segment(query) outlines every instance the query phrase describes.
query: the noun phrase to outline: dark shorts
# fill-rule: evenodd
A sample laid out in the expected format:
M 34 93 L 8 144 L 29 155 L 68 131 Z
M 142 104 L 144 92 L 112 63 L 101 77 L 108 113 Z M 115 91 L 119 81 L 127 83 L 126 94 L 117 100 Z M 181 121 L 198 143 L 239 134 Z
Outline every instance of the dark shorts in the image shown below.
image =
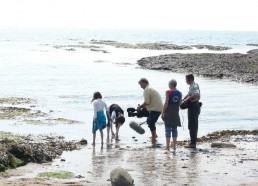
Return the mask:
M 150 131 L 156 131 L 156 125 L 155 125 L 158 119 L 161 114 L 161 112 L 154 111 L 150 111 L 149 114 L 148 119 L 147 117 L 147 122 L 148 126 L 150 129 Z

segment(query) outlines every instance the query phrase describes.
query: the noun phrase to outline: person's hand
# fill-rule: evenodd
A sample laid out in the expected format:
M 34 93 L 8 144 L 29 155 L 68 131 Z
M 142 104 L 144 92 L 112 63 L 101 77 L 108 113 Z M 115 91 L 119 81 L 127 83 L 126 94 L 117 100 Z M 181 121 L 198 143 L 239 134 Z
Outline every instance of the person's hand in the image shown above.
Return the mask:
M 139 111 L 141 109 L 140 104 L 138 104 L 137 109 Z
M 164 122 L 165 119 L 165 115 L 166 114 L 162 113 L 161 118 Z

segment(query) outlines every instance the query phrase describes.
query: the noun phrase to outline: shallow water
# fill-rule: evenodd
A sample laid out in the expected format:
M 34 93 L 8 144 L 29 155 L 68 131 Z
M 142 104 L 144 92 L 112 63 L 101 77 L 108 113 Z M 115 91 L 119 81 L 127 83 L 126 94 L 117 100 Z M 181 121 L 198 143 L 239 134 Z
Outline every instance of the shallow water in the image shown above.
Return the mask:
M 12 45 L 3 55 L 6 59 L 1 62 L 1 97 L 26 97 L 34 99 L 38 101 L 35 108 L 46 112 L 53 110 L 50 114 L 50 118 L 65 118 L 75 120 L 82 122 L 81 124 L 71 125 L 65 125 L 45 126 L 25 124 L 12 125 L 18 121 L 1 121 L 2 130 L 17 133 L 26 134 L 30 133 L 35 134 L 47 134 L 52 133 L 64 136 L 67 140 L 86 138 L 91 141 L 91 126 L 93 114 L 93 110 L 90 101 L 94 91 L 100 91 L 108 105 L 114 103 L 118 103 L 125 110 L 130 107 L 134 107 L 143 101 L 142 95 L 143 91 L 139 86 L 137 82 L 142 77 L 148 78 L 152 86 L 159 90 L 164 100 L 168 82 L 171 78 L 175 78 L 178 82 L 178 88 L 184 95 L 187 93 L 188 87 L 185 81 L 184 74 L 178 74 L 169 72 L 145 70 L 137 67 L 136 61 L 142 57 L 172 52 L 170 51 L 160 51 L 121 49 L 109 47 L 104 48 L 111 53 L 105 54 L 98 52 L 93 52 L 86 49 L 79 49 L 75 52 L 67 51 L 63 49 L 54 49 L 52 46 L 32 45 L 30 50 L 28 45 L 23 51 L 21 48 L 15 49 Z M 258 91 L 258 87 L 251 84 L 243 84 L 234 82 L 227 80 L 209 79 L 200 77 L 196 77 L 196 81 L 200 86 L 203 105 L 200 118 L 199 136 L 218 130 L 235 129 L 257 129 L 258 125 L 257 108 L 258 102 L 257 95 Z M 141 126 L 147 131 L 144 135 L 140 135 L 129 128 L 128 124 L 130 121 L 143 122 L 147 118 L 130 118 L 126 117 L 126 122 L 121 129 L 121 140 L 130 143 L 131 136 L 136 136 L 140 143 L 148 137 L 149 133 L 148 128 L 145 124 Z M 188 139 L 187 120 L 186 110 L 180 111 L 183 126 L 179 130 L 179 140 Z M 157 131 L 161 141 L 164 139 L 164 125 L 160 119 Z M 10 55 L 12 49 L 13 51 L 15 55 Z

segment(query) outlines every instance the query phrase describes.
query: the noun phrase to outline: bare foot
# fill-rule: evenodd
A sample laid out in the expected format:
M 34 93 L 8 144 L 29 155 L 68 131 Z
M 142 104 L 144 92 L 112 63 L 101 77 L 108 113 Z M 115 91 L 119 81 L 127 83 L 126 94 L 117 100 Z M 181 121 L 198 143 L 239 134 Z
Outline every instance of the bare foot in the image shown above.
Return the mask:
M 155 139 L 159 137 L 157 135 L 156 133 Z M 148 137 L 151 139 L 152 139 L 152 136 Z
M 171 142 L 171 147 L 172 145 L 174 152 L 176 149 L 176 145 L 173 144 L 173 142 Z
M 170 149 L 170 147 L 166 147 L 163 149 L 169 151 Z
M 154 138 L 150 137 L 150 139 L 153 143 L 157 142 L 157 139 L 156 138 L 158 137 Z
M 112 137 L 113 140 L 115 138 L 115 134 L 113 132 Z

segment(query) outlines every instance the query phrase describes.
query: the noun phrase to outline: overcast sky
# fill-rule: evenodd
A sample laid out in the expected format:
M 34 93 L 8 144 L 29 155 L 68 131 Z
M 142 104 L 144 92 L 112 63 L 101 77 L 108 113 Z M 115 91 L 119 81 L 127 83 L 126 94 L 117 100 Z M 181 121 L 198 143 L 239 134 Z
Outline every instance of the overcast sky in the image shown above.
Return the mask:
M 75 27 L 98 28 L 120 28 L 143 29 L 182 29 L 205 30 L 229 30 L 252 31 L 258 31 L 258 13 L 257 9 L 258 5 L 258 0 L 0 0 L 0 26 L 45 27 Z

